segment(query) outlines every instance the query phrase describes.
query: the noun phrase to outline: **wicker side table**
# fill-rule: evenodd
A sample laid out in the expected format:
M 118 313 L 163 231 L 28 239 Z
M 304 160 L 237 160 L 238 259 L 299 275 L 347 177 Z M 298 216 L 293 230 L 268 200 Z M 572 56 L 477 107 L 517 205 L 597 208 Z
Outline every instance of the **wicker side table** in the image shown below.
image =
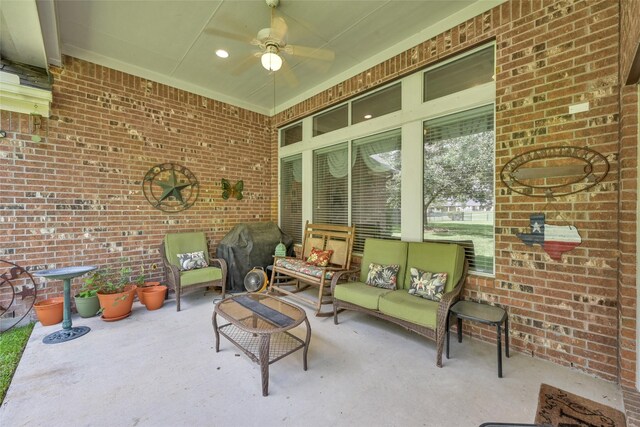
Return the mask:
M 505 344 L 505 354 L 508 359 L 509 355 L 508 318 L 506 311 L 499 307 L 482 304 L 470 301 L 460 301 L 452 306 L 447 317 L 445 330 L 446 338 L 446 357 L 449 358 L 449 331 L 450 319 L 451 313 L 457 317 L 458 342 L 462 343 L 462 321 L 463 319 L 489 325 L 496 327 L 497 337 L 497 349 L 498 377 L 502 379 L 502 358 L 501 327 L 504 322 Z
M 311 334 L 311 328 L 305 312 L 300 308 L 279 298 L 264 294 L 253 293 L 235 295 L 219 302 L 215 306 L 212 320 L 216 343 L 216 352 L 219 352 L 220 333 L 239 348 L 254 362 L 260 365 L 263 397 L 268 395 L 269 372 L 269 365 L 303 348 L 303 369 L 307 371 L 307 355 Z M 306 328 L 306 337 L 304 341 L 287 331 L 305 322 Z M 217 315 L 230 322 L 219 326 L 217 320 Z

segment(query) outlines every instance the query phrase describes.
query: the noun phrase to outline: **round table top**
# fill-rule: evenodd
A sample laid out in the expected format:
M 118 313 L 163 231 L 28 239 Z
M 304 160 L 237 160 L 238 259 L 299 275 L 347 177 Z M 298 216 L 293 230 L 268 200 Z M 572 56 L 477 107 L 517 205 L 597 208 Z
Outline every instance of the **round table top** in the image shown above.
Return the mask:
M 461 300 L 451 307 L 450 311 L 460 317 L 484 323 L 493 324 L 502 323 L 507 317 L 506 311 L 500 307 L 465 300 Z
M 33 275 L 46 278 L 53 279 L 60 279 L 58 280 L 70 279 L 87 273 L 96 269 L 96 266 L 77 266 L 75 267 L 66 267 L 54 269 L 35 271 Z

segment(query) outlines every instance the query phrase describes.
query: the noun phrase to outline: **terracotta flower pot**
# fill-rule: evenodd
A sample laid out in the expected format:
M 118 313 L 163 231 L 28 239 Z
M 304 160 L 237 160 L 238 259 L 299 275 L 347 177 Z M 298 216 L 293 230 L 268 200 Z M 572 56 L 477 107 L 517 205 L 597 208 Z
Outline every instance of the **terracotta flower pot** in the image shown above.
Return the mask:
M 156 286 L 144 288 L 143 287 L 142 292 L 145 304 L 148 310 L 154 310 L 158 309 L 162 307 L 164 303 L 166 295 L 167 286 L 161 285 Z
M 136 290 L 136 285 L 127 285 L 123 293 L 109 294 L 103 294 L 98 291 L 98 296 L 102 310 L 102 318 L 107 321 L 119 320 L 128 316 L 131 311 Z
M 40 321 L 43 326 L 47 326 L 56 324 L 62 322 L 63 318 L 63 313 L 64 297 L 55 297 L 38 302 L 34 304 L 35 311 L 39 321 Z
M 144 305 L 145 304 L 144 300 L 144 296 L 142 291 L 143 289 L 148 287 L 159 286 L 160 282 L 151 281 L 149 282 L 143 282 L 145 283 L 141 286 L 136 287 L 136 292 L 138 300 Z

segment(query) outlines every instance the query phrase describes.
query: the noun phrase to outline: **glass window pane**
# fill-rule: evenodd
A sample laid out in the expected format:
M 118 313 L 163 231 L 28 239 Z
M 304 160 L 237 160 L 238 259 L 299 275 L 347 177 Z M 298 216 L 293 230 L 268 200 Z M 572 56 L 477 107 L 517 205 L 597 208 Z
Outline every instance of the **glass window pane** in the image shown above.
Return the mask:
M 368 238 L 400 239 L 401 235 L 401 133 L 400 129 L 396 129 L 356 140 L 352 144 L 352 214 L 351 223 L 356 226 L 356 236 L 354 244 L 354 252 L 362 253 L 364 249 L 364 241 Z
M 494 47 L 492 46 L 439 67 L 429 70 L 424 73 L 424 94 L 423 101 L 428 101 L 464 90 L 482 84 L 491 82 L 495 73 L 494 60 Z
M 298 123 L 281 130 L 280 133 L 281 142 L 281 146 L 286 146 L 302 141 L 302 123 Z
M 424 122 L 424 240 L 456 241 L 464 246 L 471 270 L 486 273 L 493 274 L 494 256 L 494 163 L 495 148 L 493 105 L 490 105 Z
M 342 143 L 325 149 L 314 151 L 314 167 L 313 171 L 314 179 L 313 184 L 314 188 L 313 199 L 313 222 L 318 223 L 344 225 L 348 225 L 348 175 L 349 171 L 347 143 Z
M 348 126 L 348 104 L 343 105 L 325 113 L 319 114 L 313 117 L 313 136 L 317 136 Z
M 385 88 L 374 93 L 352 102 L 352 118 L 351 123 L 354 124 L 370 119 L 379 117 L 401 109 L 401 84 L 397 83 L 392 86 Z
M 302 243 L 302 159 L 301 155 L 281 159 L 280 210 L 280 227 L 283 232 L 292 237 L 295 243 Z

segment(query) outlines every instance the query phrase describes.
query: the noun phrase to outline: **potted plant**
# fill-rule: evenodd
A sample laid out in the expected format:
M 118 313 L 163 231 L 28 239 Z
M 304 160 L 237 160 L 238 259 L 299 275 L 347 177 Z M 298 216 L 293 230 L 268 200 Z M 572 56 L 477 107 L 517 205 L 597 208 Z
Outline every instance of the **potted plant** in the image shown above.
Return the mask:
M 100 306 L 97 292 L 106 277 L 106 274 L 104 270 L 95 270 L 92 274 L 85 279 L 83 285 L 74 297 L 76 308 L 80 317 L 87 318 L 95 316 L 100 310 Z
M 105 278 L 100 284 L 97 294 L 99 299 L 103 320 L 108 321 L 113 321 L 122 319 L 130 315 L 136 288 L 135 284 L 130 283 L 131 268 L 127 267 L 122 267 L 117 274 L 111 274 L 109 269 L 105 274 Z
M 143 289 L 146 288 L 158 286 L 161 284 L 157 281 L 146 281 L 145 270 L 143 264 L 140 268 L 141 271 L 139 275 L 135 278 L 134 282 L 137 286 L 136 291 L 138 299 L 142 304 L 145 304 L 144 297 Z M 153 263 L 150 268 L 151 271 L 157 269 L 157 265 Z

